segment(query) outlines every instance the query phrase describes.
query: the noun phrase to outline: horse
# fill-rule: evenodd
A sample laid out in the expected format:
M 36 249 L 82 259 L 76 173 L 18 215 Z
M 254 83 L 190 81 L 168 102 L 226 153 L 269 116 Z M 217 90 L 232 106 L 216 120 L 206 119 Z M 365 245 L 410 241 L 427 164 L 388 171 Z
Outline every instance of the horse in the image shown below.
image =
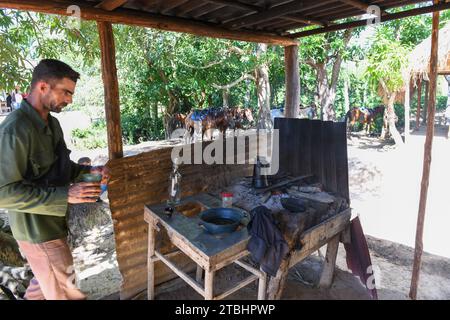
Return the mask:
M 252 110 L 249 108 L 245 108 L 243 109 L 239 107 L 233 107 L 235 108 L 231 108 L 227 109 L 228 120 L 229 128 L 234 130 L 239 129 L 245 129 L 252 125 L 252 124 L 254 120 Z
M 169 137 L 173 138 L 172 136 L 177 129 L 184 129 L 185 125 L 186 115 L 181 113 L 176 113 L 169 116 L 168 115 L 167 126 L 167 132 Z
M 384 115 L 385 106 L 380 105 L 374 108 L 365 108 L 355 107 L 351 109 L 346 113 L 345 117 L 345 121 L 348 125 L 347 124 L 348 135 L 352 129 L 357 122 L 362 124 L 367 134 L 371 133 L 370 132 L 371 126 L 378 115 Z
M 251 109 L 247 108 L 242 109 L 238 107 L 234 108 L 222 109 L 215 108 L 191 111 L 186 117 L 185 122 L 186 134 L 192 139 L 196 127 L 201 123 L 202 131 L 202 139 L 205 135 L 205 131 L 210 136 L 206 137 L 212 139 L 212 133 L 213 129 L 218 129 L 225 137 L 226 130 L 229 129 L 244 129 L 251 125 L 254 120 Z
M 218 129 L 224 136 L 229 124 L 229 117 L 226 111 L 220 109 L 214 108 L 209 109 L 201 110 L 193 110 L 186 116 L 185 123 L 186 134 L 192 139 L 196 128 L 201 123 L 202 136 L 202 140 L 205 135 L 205 131 L 208 133 L 210 139 L 212 139 L 212 129 Z

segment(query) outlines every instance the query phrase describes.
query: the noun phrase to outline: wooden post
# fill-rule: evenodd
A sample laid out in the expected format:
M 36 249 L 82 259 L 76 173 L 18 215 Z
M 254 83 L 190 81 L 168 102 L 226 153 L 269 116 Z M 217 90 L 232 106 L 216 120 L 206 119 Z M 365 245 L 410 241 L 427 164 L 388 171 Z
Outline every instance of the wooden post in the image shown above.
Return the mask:
M 205 300 L 213 300 L 214 296 L 214 273 L 216 273 L 212 270 L 205 269 L 205 278 L 204 282 L 205 294 Z
M 421 103 L 422 87 L 422 80 L 423 79 L 419 78 L 418 83 L 418 91 L 417 89 L 418 94 L 417 101 L 416 120 L 415 129 L 418 130 L 419 130 L 420 124 Z
M 119 90 L 116 65 L 114 37 L 111 23 L 107 22 L 97 22 L 100 42 L 102 75 L 104 87 L 105 103 L 105 109 L 107 129 L 109 156 L 110 159 L 114 159 L 123 157 L 123 151 L 121 127 L 120 114 L 120 109 Z
M 148 273 L 147 271 L 148 276 L 147 283 L 147 296 L 148 300 L 153 300 L 155 296 L 155 290 L 154 292 L 155 282 L 154 264 L 155 262 L 155 241 L 156 237 L 155 234 L 154 221 L 148 224 L 148 250 L 147 265 Z
M 336 261 L 340 238 L 341 234 L 337 234 L 327 245 L 327 249 L 321 277 L 319 281 L 319 288 L 330 288 L 332 284 L 333 280 Z
M 410 133 L 410 103 L 413 92 L 412 88 L 413 88 L 412 80 L 409 77 L 409 80 L 405 90 L 405 104 L 404 106 L 405 110 L 404 114 L 405 124 L 405 129 L 404 133 L 405 139 L 405 143 L 407 143 L 409 139 Z
M 300 92 L 299 77 L 298 54 L 298 48 L 297 44 L 292 46 L 285 46 L 285 80 L 286 88 L 285 111 L 285 118 L 298 118 L 299 114 L 299 104 Z
M 421 186 L 420 198 L 418 214 L 416 235 L 415 244 L 415 250 L 413 270 L 411 282 L 411 286 L 409 295 L 411 299 L 417 299 L 417 292 L 421 265 L 421 261 L 423 250 L 423 235 L 425 215 L 430 172 L 431 159 L 434 130 L 434 121 L 428 121 L 424 152 L 423 172 Z M 428 114 L 428 119 L 434 119 L 435 113 L 437 78 L 438 41 L 439 35 L 439 12 L 435 12 L 433 16 L 432 33 L 429 80 L 430 78 L 429 91 Z M 434 4 L 438 4 L 438 0 L 434 0 Z
M 425 96 L 423 110 L 423 122 L 426 126 L 427 120 L 428 105 L 429 93 L 429 81 L 426 81 L 425 84 Z

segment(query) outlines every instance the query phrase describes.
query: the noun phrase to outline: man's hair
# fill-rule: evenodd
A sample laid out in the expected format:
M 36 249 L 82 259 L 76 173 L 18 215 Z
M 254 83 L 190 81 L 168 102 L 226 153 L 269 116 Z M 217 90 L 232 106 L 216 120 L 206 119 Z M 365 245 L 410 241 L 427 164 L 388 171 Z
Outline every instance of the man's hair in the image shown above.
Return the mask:
M 39 63 L 34 69 L 33 71 L 31 83 L 31 88 L 35 88 L 34 87 L 38 81 L 44 81 L 50 83 L 55 80 L 61 80 L 64 78 L 68 78 L 75 82 L 80 78 L 80 74 L 72 69 L 70 66 L 63 62 L 55 59 L 42 59 Z

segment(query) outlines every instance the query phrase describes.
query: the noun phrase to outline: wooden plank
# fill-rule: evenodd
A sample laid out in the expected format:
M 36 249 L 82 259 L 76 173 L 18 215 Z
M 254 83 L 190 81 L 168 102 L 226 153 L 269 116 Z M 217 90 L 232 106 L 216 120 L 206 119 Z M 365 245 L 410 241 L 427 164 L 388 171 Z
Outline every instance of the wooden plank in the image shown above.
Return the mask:
M 104 86 L 105 102 L 105 109 L 107 129 L 108 143 L 109 159 L 114 159 L 123 157 L 122 132 L 120 123 L 120 110 L 119 89 L 116 66 L 114 37 L 111 22 L 97 22 L 100 42 L 101 56 L 102 77 Z
M 409 17 L 414 16 L 436 12 L 445 10 L 450 9 L 450 2 L 446 2 L 444 3 L 434 4 L 434 5 L 407 10 L 396 13 L 388 14 L 381 17 L 381 22 L 386 22 Z M 367 19 L 355 21 L 332 25 L 326 27 L 313 29 L 290 34 L 289 37 L 296 38 L 300 38 L 318 34 L 321 34 L 336 31 L 348 29 L 365 26 L 367 25 Z
M 423 236 L 426 208 L 430 171 L 434 130 L 434 121 L 428 121 L 424 152 L 423 170 L 417 222 L 415 245 L 415 251 L 413 269 L 411 282 L 411 286 L 409 294 L 410 298 L 414 300 L 417 299 L 417 293 L 420 275 L 421 262 L 423 251 Z M 438 53 L 439 31 L 439 24 L 440 16 L 439 12 L 435 12 L 433 15 L 430 64 L 430 72 L 429 76 L 430 82 L 429 88 L 428 119 L 434 119 L 435 115 L 436 101 L 437 77 Z M 438 0 L 434 0 L 434 4 L 438 4 Z
M 186 282 L 195 290 L 200 294 L 205 297 L 205 291 L 188 275 L 176 266 L 157 251 L 155 251 L 155 255 L 162 261 L 175 273 Z
M 298 107 L 299 109 L 300 89 L 299 76 L 298 53 L 298 46 L 294 45 L 295 46 L 285 46 L 285 83 L 286 89 L 285 118 L 298 118 L 299 112 Z
M 153 226 L 156 222 L 154 221 L 149 221 L 148 234 L 148 256 L 147 254 L 148 259 L 147 263 L 148 267 L 147 294 L 148 300 L 153 300 L 155 296 L 155 290 L 154 292 L 155 284 L 154 280 L 155 278 L 154 270 L 155 242 L 155 230 Z
M 319 288 L 330 288 L 332 284 L 334 273 L 337 255 L 339 244 L 340 234 L 335 236 L 328 242 L 326 255 L 322 272 L 319 282 Z
M 366 3 L 362 1 L 356 0 L 338 0 L 341 2 L 350 5 L 363 11 L 364 11 L 366 14 L 369 7 L 369 4 Z M 381 9 L 381 13 L 384 15 L 387 14 L 386 11 Z
M 235 19 L 224 24 L 225 27 L 230 28 L 241 28 L 264 22 L 266 21 L 275 19 L 275 18 L 310 9 L 321 6 L 332 1 L 322 1 L 306 5 L 302 2 L 295 1 L 277 6 L 264 11 L 249 15 L 247 15 L 244 17 Z M 309 24 L 321 24 L 323 23 L 312 19 L 305 18 L 305 22 Z
M 250 276 L 238 283 L 232 288 L 221 294 L 215 297 L 214 296 L 214 300 L 221 300 L 235 292 L 244 287 L 257 280 L 258 280 L 258 276 L 254 275 L 252 275 Z
M 94 7 L 109 11 L 111 11 L 125 4 L 129 0 L 104 0 L 97 5 Z
M 246 31 L 242 30 L 238 31 L 231 30 L 212 24 L 180 18 L 161 15 L 123 8 L 119 8 L 113 11 L 108 11 L 96 8 L 90 3 L 73 0 L 67 1 L 45 0 L 40 1 L 26 0 L 0 0 L 0 7 L 12 9 L 25 10 L 50 14 L 54 14 L 68 16 L 72 14 L 66 10 L 69 5 L 76 5 L 80 7 L 81 18 L 85 20 L 91 20 L 130 25 L 153 28 L 161 30 L 188 33 L 200 36 L 261 43 L 267 43 L 279 45 L 297 45 L 297 40 L 268 33 L 260 32 Z
M 248 271 L 252 273 L 260 278 L 264 275 L 264 272 L 257 269 L 241 261 L 237 260 L 233 262 L 235 263 Z
M 301 250 L 297 250 L 292 253 L 289 263 L 289 269 L 318 249 L 324 245 L 336 235 L 345 230 L 345 228 L 350 224 L 351 210 L 347 209 L 337 215 L 306 231 L 302 234 L 300 240 L 302 244 Z

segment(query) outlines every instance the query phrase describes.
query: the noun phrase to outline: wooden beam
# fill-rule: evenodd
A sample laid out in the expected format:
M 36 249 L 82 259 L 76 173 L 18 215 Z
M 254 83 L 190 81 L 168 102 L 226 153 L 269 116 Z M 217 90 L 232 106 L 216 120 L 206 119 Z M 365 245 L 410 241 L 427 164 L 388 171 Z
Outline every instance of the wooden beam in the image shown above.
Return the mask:
M 104 87 L 105 101 L 105 108 L 107 129 L 109 158 L 111 159 L 122 158 L 123 156 L 122 134 L 121 130 L 120 111 L 119 88 L 118 84 L 117 71 L 115 57 L 115 50 L 114 37 L 111 23 L 107 22 L 97 22 L 100 42 L 102 75 Z
M 257 13 L 238 18 L 224 23 L 224 27 L 236 29 L 241 28 L 274 19 L 278 17 L 282 17 L 287 15 L 292 16 L 291 14 L 294 13 L 311 9 L 322 6 L 331 1 L 319 1 L 313 4 L 306 5 L 302 2 L 295 1 L 290 3 L 273 7 L 269 9 L 263 11 L 259 10 Z M 298 19 L 304 19 L 305 21 L 309 21 L 308 24 L 315 24 L 324 25 L 324 23 L 316 20 L 298 16 L 300 17 L 293 16 Z
M 396 13 L 386 15 L 381 17 L 381 23 L 404 18 L 414 16 L 450 9 L 450 2 L 446 2 L 432 5 L 424 7 L 417 8 Z M 291 34 L 289 36 L 293 38 L 300 38 L 309 36 L 313 35 L 354 28 L 363 26 L 367 25 L 367 20 L 360 20 L 356 21 L 339 24 L 333 25 L 326 27 L 309 30 Z
M 230 30 L 208 23 L 199 22 L 181 18 L 171 17 L 161 15 L 142 12 L 135 10 L 120 8 L 113 11 L 108 11 L 92 7 L 86 3 L 74 0 L 67 1 L 43 0 L 38 2 L 31 0 L 0 0 L 0 8 L 5 8 L 31 11 L 44 13 L 70 16 L 72 14 L 67 12 L 68 5 L 78 5 L 80 9 L 81 18 L 87 20 L 91 20 L 153 28 L 161 30 L 188 33 L 200 36 L 261 43 L 265 43 L 285 46 L 298 44 L 296 40 L 286 37 L 279 36 L 271 33 L 244 31 L 236 31 Z
M 299 77 L 298 54 L 298 46 L 285 46 L 285 67 L 286 95 L 285 118 L 298 118 L 299 114 L 299 104 L 300 90 Z
M 258 6 L 244 3 L 238 1 L 222 0 L 204 0 L 204 1 L 217 4 L 221 4 L 227 6 L 249 11 L 249 12 L 244 15 L 244 17 L 250 15 L 250 14 L 255 13 L 260 13 L 265 11 L 266 9 L 263 7 Z M 307 24 L 314 24 L 322 26 L 326 25 L 324 22 L 316 20 L 307 19 L 303 19 L 299 17 L 292 15 L 286 15 L 281 17 L 282 19 L 300 22 Z M 234 18 L 224 22 L 224 24 L 228 23 L 232 23 L 232 21 L 236 20 L 243 17 Z
M 370 5 L 366 3 L 359 0 L 338 0 L 341 2 L 349 5 L 359 9 L 365 12 L 366 12 Z M 383 15 L 387 14 L 387 12 L 380 8 L 381 12 L 382 16 Z M 373 4 L 376 5 L 378 4 Z
M 103 0 L 103 1 L 94 7 L 102 9 L 104 10 L 111 11 L 120 7 L 127 2 L 129 1 L 127 0 Z
M 415 244 L 415 250 L 413 270 L 409 295 L 411 299 L 417 299 L 417 292 L 420 274 L 422 254 L 423 254 L 423 236 L 425 216 L 430 172 L 432 149 L 434 133 L 434 122 L 436 102 L 437 73 L 438 55 L 439 27 L 439 22 L 440 16 L 439 12 L 434 12 L 433 15 L 430 64 L 430 72 L 429 76 L 430 82 L 429 89 L 428 118 L 427 131 L 424 150 L 423 172 L 422 176 L 420 197 L 417 224 Z M 438 0 L 434 0 L 434 4 L 438 4 Z

